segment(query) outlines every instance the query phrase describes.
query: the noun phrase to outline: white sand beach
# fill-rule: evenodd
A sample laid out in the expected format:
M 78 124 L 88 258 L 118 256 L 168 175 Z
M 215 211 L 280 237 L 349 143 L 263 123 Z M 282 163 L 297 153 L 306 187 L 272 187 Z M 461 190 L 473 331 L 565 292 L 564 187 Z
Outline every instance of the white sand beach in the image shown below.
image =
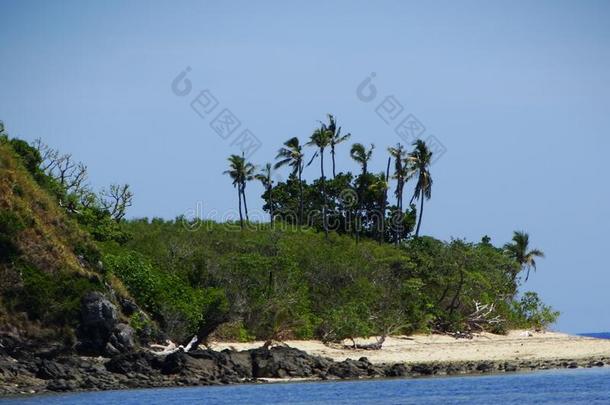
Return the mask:
M 346 349 L 338 345 L 328 346 L 317 340 L 291 340 L 283 342 L 289 346 L 305 351 L 311 354 L 330 358 L 336 361 L 366 357 L 373 363 L 404 363 L 450 361 L 517 360 L 543 360 L 566 359 L 572 360 L 597 357 L 610 357 L 610 340 L 597 339 L 577 336 L 556 332 L 534 332 L 519 330 L 514 330 L 505 335 L 496 335 L 488 333 L 477 334 L 471 339 L 458 339 L 444 335 L 421 335 L 388 337 L 380 350 L 356 350 Z M 228 348 L 243 350 L 259 347 L 264 343 L 262 341 L 244 343 L 224 342 L 213 342 L 210 347 L 218 351 Z M 366 340 L 362 339 L 357 343 L 374 342 L 374 338 Z

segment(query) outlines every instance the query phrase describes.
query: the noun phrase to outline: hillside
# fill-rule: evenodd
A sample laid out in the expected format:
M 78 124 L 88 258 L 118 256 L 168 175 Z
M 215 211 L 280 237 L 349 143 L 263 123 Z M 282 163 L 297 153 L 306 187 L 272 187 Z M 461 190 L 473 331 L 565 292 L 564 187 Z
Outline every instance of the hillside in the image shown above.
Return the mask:
M 100 256 L 98 250 L 89 234 L 81 229 L 76 222 L 67 215 L 50 193 L 43 189 L 26 167 L 33 162 L 15 153 L 14 147 L 26 147 L 25 143 L 13 142 L 13 147 L 8 142 L 0 142 L 0 280 L 0 313 L 1 325 L 17 328 L 23 333 L 37 335 L 41 329 L 53 336 L 63 333 L 71 335 L 77 323 L 81 297 L 86 291 L 104 289 L 101 276 L 95 265 Z

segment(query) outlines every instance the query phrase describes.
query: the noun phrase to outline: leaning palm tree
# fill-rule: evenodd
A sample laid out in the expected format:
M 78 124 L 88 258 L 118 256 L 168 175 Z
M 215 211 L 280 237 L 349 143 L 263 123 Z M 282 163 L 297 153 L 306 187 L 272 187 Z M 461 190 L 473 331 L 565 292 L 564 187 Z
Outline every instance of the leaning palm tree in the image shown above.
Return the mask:
M 245 169 L 246 163 L 244 157 L 232 154 L 228 159 L 229 163 L 229 169 L 222 173 L 224 174 L 228 174 L 233 181 L 232 183 L 234 187 L 238 190 L 238 200 L 240 223 L 242 230 L 244 225 L 243 219 L 242 208 L 242 198 L 243 192 L 242 186 L 244 182 L 245 176 Z
M 292 137 L 284 143 L 284 147 L 280 148 L 276 156 L 279 161 L 274 166 L 275 169 L 279 168 L 285 165 L 292 167 L 292 175 L 298 178 L 299 184 L 299 222 L 302 223 L 303 219 L 303 197 L 302 174 L 304 166 L 303 162 L 304 156 L 298 137 Z
M 525 269 L 527 270 L 525 281 L 527 281 L 529 277 L 530 271 L 532 268 L 536 271 L 536 263 L 535 259 L 538 257 L 543 258 L 545 257 L 544 253 L 540 250 L 536 249 L 529 250 L 529 235 L 523 231 L 515 231 L 512 240 L 514 242 L 505 244 L 504 248 L 507 254 L 512 258 L 520 265 L 522 270 Z M 516 278 L 516 274 L 514 274 L 513 279 Z
M 266 191 L 268 196 L 268 200 L 270 216 L 270 222 L 273 226 L 274 215 L 273 208 L 273 199 L 272 192 L 273 188 L 272 169 L 272 163 L 266 163 L 266 164 L 259 173 L 255 175 L 255 178 L 261 182 Z
M 412 162 L 414 171 L 417 175 L 417 182 L 411 202 L 412 203 L 414 199 L 420 199 L 420 211 L 415 236 L 417 239 L 420 230 L 423 212 L 424 201 L 425 199 L 429 200 L 431 197 L 431 192 L 433 181 L 429 169 L 431 163 L 432 153 L 428 148 L 426 144 L 423 140 L 419 139 L 413 143 L 415 147 L 414 151 L 410 153 L 408 158 Z
M 329 143 L 332 162 L 332 168 L 333 178 L 337 177 L 336 176 L 335 151 L 336 145 L 337 145 L 347 140 L 351 137 L 351 134 L 349 133 L 341 135 L 341 129 L 343 128 L 337 126 L 336 118 L 332 114 L 328 114 L 328 125 L 325 125 L 326 129 L 330 132 L 330 138 Z
M 325 125 L 321 125 L 321 127 L 315 130 L 311 136 L 307 145 L 318 147 L 318 152 L 315 153 L 320 155 L 321 184 L 323 200 L 322 217 L 323 227 L 327 238 L 328 236 L 328 230 L 326 216 L 326 209 L 327 205 L 325 187 L 324 158 L 324 149 L 330 145 L 331 132 L 327 129 Z

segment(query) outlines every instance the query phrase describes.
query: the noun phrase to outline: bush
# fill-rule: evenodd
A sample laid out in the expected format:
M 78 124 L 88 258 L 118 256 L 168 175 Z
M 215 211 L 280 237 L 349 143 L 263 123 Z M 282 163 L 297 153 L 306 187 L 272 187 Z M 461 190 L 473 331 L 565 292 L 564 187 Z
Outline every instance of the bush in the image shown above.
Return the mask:
M 61 271 L 51 274 L 40 270 L 32 266 L 20 264 L 17 268 L 21 275 L 23 285 L 13 290 L 13 294 L 7 294 L 14 307 L 18 310 L 26 312 L 31 320 L 39 320 L 47 324 L 52 324 L 76 326 L 80 318 L 81 298 L 90 291 L 102 290 L 103 286 L 94 279 L 87 278 L 71 273 Z
M 141 255 L 133 252 L 129 252 L 117 255 L 105 255 L 104 260 L 105 268 L 109 273 L 117 276 L 124 284 L 140 306 L 151 313 L 162 323 L 167 333 L 176 340 L 184 340 L 208 327 L 207 323 L 227 312 L 228 306 L 223 292 L 215 288 L 199 289 L 192 288 L 183 280 L 173 274 L 160 271 Z
M 525 292 L 520 301 L 514 302 L 515 324 L 520 327 L 527 328 L 545 329 L 549 326 L 556 322 L 560 314 L 558 311 L 554 311 L 551 307 L 542 303 L 536 292 Z

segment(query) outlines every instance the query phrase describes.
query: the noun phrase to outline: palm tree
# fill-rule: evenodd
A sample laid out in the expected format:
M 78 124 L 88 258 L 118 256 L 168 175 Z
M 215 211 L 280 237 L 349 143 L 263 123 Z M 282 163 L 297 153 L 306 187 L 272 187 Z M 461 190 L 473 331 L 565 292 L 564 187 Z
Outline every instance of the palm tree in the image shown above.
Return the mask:
M 396 197 L 396 204 L 399 215 L 402 217 L 403 209 L 403 192 L 405 183 L 412 177 L 414 172 L 411 169 L 411 164 L 407 157 L 407 154 L 402 144 L 398 143 L 395 147 L 388 148 L 391 158 L 394 158 L 394 173 L 392 177 L 397 180 L 396 188 L 394 193 Z M 397 226 L 395 233 L 395 241 L 397 245 L 400 242 L 399 237 L 400 230 Z
M 418 180 L 416 185 L 414 194 L 411 200 L 411 204 L 414 199 L 420 199 L 420 212 L 415 235 L 416 239 L 419 235 L 423 212 L 424 200 L 431 198 L 431 190 L 433 182 L 429 169 L 431 162 L 432 153 L 428 148 L 425 142 L 419 139 L 412 144 L 415 146 L 415 150 L 409 154 L 409 159 L 413 164 L 414 173 L 417 173 Z
M 311 136 L 307 145 L 311 146 L 315 146 L 318 148 L 318 152 L 320 156 L 321 183 L 323 200 L 322 215 L 323 225 L 326 237 L 328 237 L 328 232 L 326 216 L 326 209 L 327 205 L 325 189 L 324 159 L 324 154 L 325 148 L 329 146 L 330 143 L 331 133 L 323 123 L 320 128 L 316 129 Z
M 382 242 L 385 234 L 385 216 L 387 201 L 387 192 L 389 188 L 389 169 L 391 161 L 391 158 L 388 158 L 386 173 L 381 173 L 376 179 L 368 188 L 380 197 L 380 208 L 379 217 L 377 218 L 378 234 L 378 240 L 380 244 Z
M 314 131 L 310 138 L 310 141 L 305 145 L 311 146 L 315 146 L 318 148 L 318 152 L 320 156 L 320 161 L 321 179 L 324 180 L 325 179 L 324 168 L 324 154 L 325 148 L 330 145 L 331 133 L 326 127 L 327 126 L 323 125 Z
M 279 168 L 285 165 L 288 165 L 292 167 L 292 175 L 298 178 L 299 184 L 299 222 L 302 223 L 303 217 L 303 198 L 302 175 L 304 165 L 303 164 L 304 155 L 302 151 L 302 147 L 297 137 L 292 137 L 284 143 L 284 147 L 280 148 L 276 156 L 276 159 L 280 159 L 274 166 L 275 169 Z
M 531 269 L 536 270 L 536 263 L 535 259 L 538 257 L 543 258 L 545 257 L 544 253 L 540 250 L 536 249 L 529 250 L 529 235 L 523 231 L 515 231 L 512 240 L 514 242 L 505 244 L 504 248 L 507 254 L 517 262 L 521 267 L 521 269 L 527 269 L 527 272 L 525 281 L 527 282 Z M 516 276 L 516 274 L 514 274 L 513 281 Z
M 242 206 L 243 184 L 245 183 L 246 171 L 246 166 L 245 157 L 232 154 L 228 159 L 229 163 L 229 169 L 222 173 L 224 174 L 228 174 L 233 181 L 232 183 L 234 187 L 238 189 L 238 200 L 240 223 L 241 228 L 243 229 L 244 223 L 243 221 Z
M 266 163 L 262 170 L 257 174 L 255 176 L 256 179 L 259 180 L 265 189 L 268 195 L 269 206 L 270 216 L 270 222 L 273 226 L 274 215 L 273 208 L 273 201 L 272 192 L 273 188 L 272 169 L 272 163 Z
M 351 137 L 351 132 L 341 136 L 341 127 L 337 127 L 336 119 L 332 114 L 328 114 L 328 125 L 325 126 L 330 133 L 330 140 L 329 142 L 331 150 L 332 166 L 333 178 L 337 177 L 336 176 L 335 151 L 336 145 L 337 145 L 347 140 Z
M 410 162 L 407 158 L 407 154 L 402 144 L 398 143 L 395 148 L 394 146 L 387 149 L 394 161 L 394 173 L 392 177 L 397 180 L 396 188 L 394 193 L 396 197 L 396 205 L 400 212 L 402 212 L 403 206 L 403 192 L 405 183 L 412 177 L 413 173 L 410 167 Z
M 361 166 L 362 170 L 362 175 L 365 176 L 368 172 L 368 161 L 371 159 L 372 153 L 375 147 L 372 143 L 371 148 L 367 151 L 364 145 L 360 143 L 356 143 L 351 146 L 350 154 L 351 158 L 355 161 Z
M 364 195 L 363 190 L 365 183 L 365 179 L 368 172 L 368 163 L 371 158 L 374 148 L 373 143 L 368 151 L 362 143 L 356 143 L 351 146 L 350 153 L 351 158 L 355 161 L 361 166 L 362 170 L 360 178 L 360 183 L 358 187 L 358 199 L 356 207 L 356 221 L 359 222 L 360 213 L 360 209 Z M 356 240 L 359 240 L 359 226 L 358 222 L 355 226 L 356 234 Z

